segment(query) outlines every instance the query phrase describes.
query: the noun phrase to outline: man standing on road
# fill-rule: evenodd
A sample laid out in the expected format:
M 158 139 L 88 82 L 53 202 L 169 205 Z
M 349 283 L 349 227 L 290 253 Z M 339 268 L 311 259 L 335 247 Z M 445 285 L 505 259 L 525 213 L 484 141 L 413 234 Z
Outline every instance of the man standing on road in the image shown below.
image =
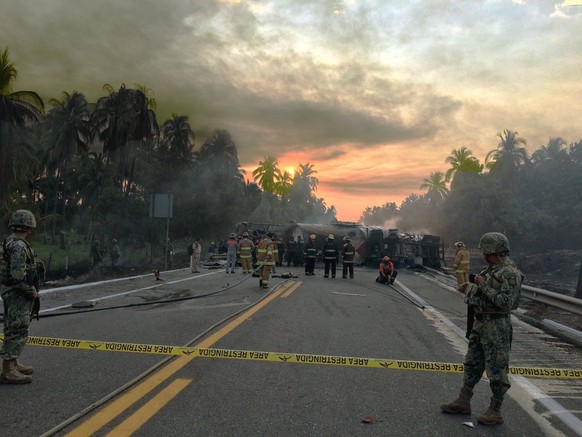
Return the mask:
M 335 279 L 336 273 L 337 262 L 338 256 L 338 249 L 335 242 L 335 238 L 333 234 L 329 234 L 328 238 L 326 242 L 323 247 L 322 251 L 324 256 L 324 279 L 329 277 L 330 269 L 331 267 L 331 277 Z
M 305 276 L 311 276 L 315 275 L 314 270 L 315 266 L 315 262 L 317 255 L 316 238 L 316 234 L 311 234 L 308 241 L 305 245 L 304 251 L 305 263 Z
M 195 241 L 192 245 L 191 264 L 191 272 L 194 273 L 200 273 L 200 265 L 202 246 L 201 247 L 200 237 L 196 237 Z
M 348 271 L 349 269 L 349 274 L 351 279 L 355 278 L 354 277 L 354 270 L 353 268 L 355 252 L 355 247 L 351 243 L 351 239 L 348 237 L 344 237 L 344 244 L 342 248 L 341 254 L 342 260 L 342 278 L 347 278 Z
M 457 248 L 453 266 L 455 273 L 457 281 L 457 287 L 458 291 L 462 291 L 461 289 L 463 285 L 468 282 L 468 276 L 470 259 L 470 255 L 463 242 L 459 241 L 455 243 L 456 248 Z
M 262 264 L 260 268 L 260 278 L 259 285 L 263 288 L 268 288 L 268 284 L 272 268 L 275 263 L 275 258 L 274 253 L 276 250 L 276 245 L 272 240 L 273 234 L 269 232 L 266 236 L 264 235 L 257 248 L 257 259 L 260 265 Z
M 44 264 L 38 260 L 35 252 L 27 241 L 32 232 L 36 227 L 36 221 L 34 215 L 29 210 L 18 210 L 13 213 L 8 226 L 13 232 L 4 241 L 2 247 L 2 266 L 0 292 L 2 297 L 4 309 L 4 340 L 0 353 L 3 360 L 2 372 L 0 376 L 0 383 L 9 384 L 19 384 L 30 383 L 32 379 L 33 368 L 19 363 L 18 359 L 26 343 L 34 304 L 38 297 L 38 286 L 44 274 Z
M 227 263 L 226 266 L 226 273 L 228 274 L 230 269 L 230 273 L 235 273 L 235 269 L 238 249 L 238 242 L 236 238 L 236 233 L 231 233 L 229 238 L 225 243 L 227 251 L 226 258 Z
M 475 315 L 475 322 L 470 333 L 468 349 L 465 357 L 463 386 L 457 399 L 440 407 L 443 412 L 451 414 L 471 414 L 470 400 L 473 394 L 473 389 L 486 370 L 492 394 L 488 410 L 476 420 L 483 425 L 492 425 L 504 422 L 500 410 L 505 394 L 510 387 L 508 376 L 512 329 L 510 311 L 518 307 L 523 276 L 514 263 L 508 257 L 510 248 L 507 237 L 503 233 L 491 232 L 483 235 L 480 240 L 479 247 L 482 251 L 488 266 L 465 285 L 465 299 L 469 306 L 473 307 Z
M 239 254 L 241 262 L 242 268 L 242 273 L 247 274 L 252 272 L 252 260 L 254 245 L 253 241 L 249 238 L 249 234 L 245 231 L 242 235 L 243 237 L 239 243 Z

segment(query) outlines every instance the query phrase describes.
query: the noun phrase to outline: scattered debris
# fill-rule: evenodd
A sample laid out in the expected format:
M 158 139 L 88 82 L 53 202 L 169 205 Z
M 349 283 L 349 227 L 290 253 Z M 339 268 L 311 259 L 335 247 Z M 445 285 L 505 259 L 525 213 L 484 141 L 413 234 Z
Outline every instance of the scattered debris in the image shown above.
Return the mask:
M 366 297 L 366 295 L 364 294 L 348 293 L 332 292 L 332 294 L 344 295 L 353 296 L 359 296 Z
M 474 428 L 474 424 L 471 422 L 463 422 L 462 424 L 465 426 L 472 428 Z
M 79 301 L 81 302 L 76 302 L 72 304 L 71 305 L 72 308 L 87 308 L 95 306 L 95 302 L 93 301 Z
M 155 280 L 159 281 L 163 279 L 160 278 L 160 270 L 158 269 L 154 270 L 152 272 L 154 275 L 155 276 Z
M 366 416 L 362 419 L 362 423 L 371 424 L 375 422 L 374 418 L 371 416 Z

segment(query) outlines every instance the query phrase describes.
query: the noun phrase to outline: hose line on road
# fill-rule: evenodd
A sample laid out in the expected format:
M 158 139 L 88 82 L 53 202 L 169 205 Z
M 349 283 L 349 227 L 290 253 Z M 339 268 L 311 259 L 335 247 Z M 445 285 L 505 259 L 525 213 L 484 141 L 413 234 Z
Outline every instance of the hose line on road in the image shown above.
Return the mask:
M 387 284 L 388 286 L 411 303 L 415 305 L 417 307 L 423 310 L 425 309 L 425 306 L 415 300 L 398 289 L 393 285 L 391 284 Z M 369 284 L 360 282 L 358 281 L 359 286 L 369 289 L 373 291 L 380 291 L 380 288 L 378 286 L 374 286 Z
M 49 313 L 39 314 L 39 318 L 57 317 L 62 316 L 111 310 L 144 306 L 158 304 L 164 304 L 190 300 L 204 298 L 224 292 L 237 286 L 252 277 L 252 275 L 262 267 L 262 263 L 249 275 L 246 276 L 237 282 L 233 284 L 216 291 L 194 296 L 190 296 L 157 300 L 148 302 L 144 302 L 98 308 L 94 308 L 81 310 Z M 3 323 L 4 319 L 3 314 L 0 314 L 0 322 Z
M 106 396 L 90 405 L 78 413 L 44 433 L 39 437 L 50 437 L 67 427 L 73 423 L 84 417 L 110 400 L 124 392 L 144 379 L 158 369 L 166 364 L 170 361 L 177 358 L 176 356 L 169 356 L 149 368 L 133 379 Z M 228 316 L 217 322 L 187 342 L 183 347 L 189 347 L 196 342 L 230 320 L 259 304 L 278 289 L 282 285 L 289 281 L 285 280 L 271 289 L 257 300 L 248 305 L 242 309 Z M 238 282 L 240 283 L 247 279 L 248 277 Z

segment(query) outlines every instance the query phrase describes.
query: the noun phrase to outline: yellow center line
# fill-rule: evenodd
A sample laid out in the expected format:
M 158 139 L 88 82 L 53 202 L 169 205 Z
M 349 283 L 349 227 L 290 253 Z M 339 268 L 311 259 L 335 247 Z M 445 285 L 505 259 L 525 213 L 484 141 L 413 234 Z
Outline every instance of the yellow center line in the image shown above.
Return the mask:
M 281 298 L 286 298 L 299 287 L 302 283 L 303 282 L 296 282 L 291 286 L 290 286 L 288 290 L 283 294 L 282 293 Z
M 172 361 L 154 373 L 142 382 L 114 401 L 67 434 L 67 437 L 84 437 L 93 434 L 110 422 L 146 395 L 189 363 L 194 357 L 183 356 Z M 239 316 L 224 327 L 209 337 L 194 346 L 200 348 L 208 348 L 218 341 L 268 304 L 288 289 L 294 283 L 287 283 L 278 290 L 253 307 Z
M 107 434 L 107 437 L 112 437 L 131 436 L 148 420 L 156 414 L 160 410 L 171 400 L 176 396 L 188 385 L 193 381 L 190 379 L 186 379 L 180 378 L 175 380 L 149 401 L 144 406 L 134 413 L 127 419 Z

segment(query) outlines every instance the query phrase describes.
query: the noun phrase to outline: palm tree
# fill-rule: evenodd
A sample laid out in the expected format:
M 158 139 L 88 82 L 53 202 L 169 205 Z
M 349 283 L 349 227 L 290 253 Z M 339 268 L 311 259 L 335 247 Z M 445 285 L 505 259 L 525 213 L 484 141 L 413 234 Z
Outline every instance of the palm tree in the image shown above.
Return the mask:
M 194 133 L 190 124 L 188 116 L 184 115 L 178 115 L 174 113 L 171 118 L 163 123 L 162 128 L 162 134 L 163 138 L 162 143 L 171 158 L 181 163 L 190 163 L 193 158 L 192 148 L 194 147 Z
M 21 167 L 17 164 L 16 159 L 29 152 L 21 147 L 23 139 L 23 130 L 31 124 L 42 120 L 43 116 L 44 104 L 41 98 L 35 91 L 20 91 L 12 92 L 12 85 L 17 77 L 17 70 L 9 59 L 8 48 L 0 52 L 0 187 L 0 209 L 3 208 L 8 195 L 19 181 L 23 173 Z
M 314 165 L 308 163 L 305 164 L 300 164 L 295 174 L 295 178 L 297 181 L 301 181 L 308 187 L 310 191 L 317 191 L 318 179 L 314 175 L 318 172 L 314 170 Z
M 472 151 L 464 146 L 459 149 L 453 150 L 449 156 L 445 160 L 445 162 L 451 164 L 451 168 L 446 173 L 446 178 L 447 182 L 453 181 L 458 173 L 465 172 L 471 172 L 480 173 L 483 169 L 483 165 L 479 163 L 478 159 L 472 156 Z
M 88 104 L 83 94 L 74 91 L 71 95 L 65 91 L 63 100 L 50 99 L 50 103 L 54 107 L 47 113 L 47 121 L 52 139 L 52 145 L 49 153 L 53 164 L 57 172 L 56 177 L 62 179 L 62 209 L 63 231 L 66 227 L 66 216 L 65 211 L 67 199 L 66 193 L 68 164 L 75 155 L 89 149 L 93 133 Z
M 281 175 L 279 179 L 275 183 L 275 194 L 283 196 L 288 196 L 291 191 L 293 184 L 293 179 L 288 171 L 284 171 Z
M 520 166 L 528 163 L 528 156 L 526 148 L 519 145 L 526 145 L 526 140 L 518 136 L 518 132 L 513 132 L 506 129 L 501 133 L 496 134 L 500 139 L 496 149 L 489 152 L 486 157 L 486 167 L 492 172 L 499 172 L 502 182 L 511 188 L 515 185 L 517 178 L 517 173 Z
M 567 158 L 567 151 L 564 147 L 567 145 L 566 141 L 559 137 L 550 137 L 547 145 L 543 146 L 537 151 L 532 155 L 532 161 L 536 163 L 551 160 L 559 163 L 561 161 Z
M 278 167 L 278 163 L 275 157 L 267 156 L 269 157 L 264 157 L 264 160 L 259 162 L 259 165 L 252 173 L 254 179 L 263 190 L 272 193 L 276 193 L 277 189 L 277 182 L 281 179 L 282 175 Z
M 239 167 L 238 154 L 236 145 L 229 132 L 225 130 L 216 130 L 213 134 L 211 138 L 202 145 L 198 158 L 199 162 L 212 166 L 213 170 L 221 172 L 221 174 L 230 173 L 234 171 L 240 174 Z
M 420 185 L 420 189 L 428 189 L 427 196 L 428 202 L 434 205 L 438 204 L 449 194 L 449 190 L 446 185 L 447 183 L 446 178 L 444 173 L 439 171 L 435 172 L 432 172 L 429 177 L 424 179 L 423 183 Z

